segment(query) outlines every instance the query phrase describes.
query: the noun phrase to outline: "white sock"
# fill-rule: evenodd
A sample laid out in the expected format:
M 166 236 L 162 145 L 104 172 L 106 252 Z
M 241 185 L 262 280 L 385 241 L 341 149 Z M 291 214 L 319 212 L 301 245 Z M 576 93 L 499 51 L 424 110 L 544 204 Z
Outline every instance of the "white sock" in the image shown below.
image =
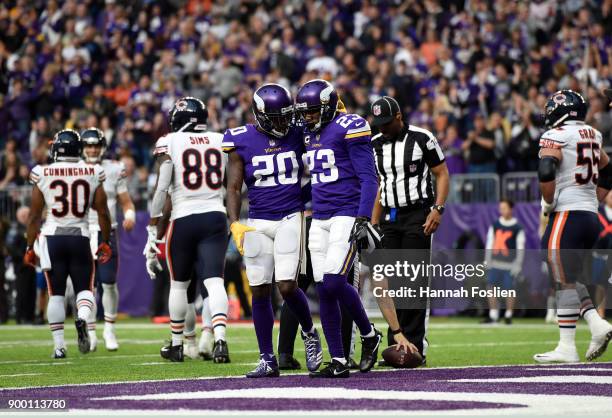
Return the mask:
M 511 309 L 506 309 L 505 314 L 505 318 L 512 318 L 513 314 L 513 310 Z
M 336 360 L 342 364 L 345 365 L 347 364 L 347 360 L 344 358 L 332 358 L 332 360 Z
M 47 307 L 47 317 L 54 342 L 55 349 L 65 348 L 64 335 L 65 308 L 64 303 L 64 296 L 50 296 Z
M 183 335 L 187 339 L 191 338 L 194 339 L 196 334 L 196 320 L 195 303 L 188 303 L 185 319 Z
M 606 322 L 606 321 L 601 318 L 598 313 L 596 309 L 589 309 L 589 310 L 585 312 L 583 316 L 589 326 L 591 333 L 592 334 L 597 331 L 597 327 Z
M 108 284 L 102 283 L 103 292 L 102 299 L 102 304 L 104 309 L 105 329 L 110 329 L 108 330 L 114 331 L 114 325 L 117 317 L 118 305 L 118 288 L 116 283 Z
M 96 337 L 96 331 L 97 309 L 97 304 L 94 303 L 93 308 L 87 320 L 88 331 L 90 338 L 90 339 Z
M 185 318 L 187 310 L 187 290 L 189 283 L 188 281 L 184 282 L 173 280 L 172 279 L 169 294 L 169 304 L 168 302 L 170 316 L 172 337 L 172 345 L 174 346 L 182 344 L 183 338 L 183 333 L 185 322 Z
M 95 299 L 91 290 L 85 290 L 78 293 L 76 297 L 77 314 L 78 318 L 87 321 L 90 317 L 95 305 Z
M 579 309 L 557 309 L 557 317 L 560 335 L 559 345 L 574 349 L 575 349 L 576 324 L 579 317 Z
M 490 309 L 489 312 L 489 318 L 492 320 L 497 321 L 499 318 L 499 309 Z
M 208 297 L 203 300 L 201 319 L 202 323 L 202 331 L 206 330 L 210 330 L 212 333 L 212 319 L 210 311 L 210 303 L 209 305 L 210 298 Z
M 224 278 L 216 277 L 204 279 L 204 284 L 208 293 L 209 307 L 211 316 L 211 320 L 214 332 L 215 341 L 226 339 L 226 330 L 228 307 L 229 306 L 227 294 L 224 285 Z

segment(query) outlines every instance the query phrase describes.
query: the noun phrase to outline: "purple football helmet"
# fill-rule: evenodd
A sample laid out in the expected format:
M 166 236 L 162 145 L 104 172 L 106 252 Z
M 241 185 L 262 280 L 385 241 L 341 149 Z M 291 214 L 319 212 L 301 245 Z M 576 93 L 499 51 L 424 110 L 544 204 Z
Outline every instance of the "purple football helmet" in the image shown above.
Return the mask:
M 275 137 L 280 138 L 285 136 L 288 132 L 293 120 L 294 109 L 293 100 L 289 91 L 284 87 L 278 84 L 270 83 L 258 88 L 254 93 L 252 107 L 259 129 Z
M 299 90 L 297 94 L 295 108 L 299 115 L 304 121 L 310 131 L 315 132 L 319 130 L 333 119 L 336 115 L 338 102 L 338 93 L 330 82 L 320 79 L 315 79 L 304 84 Z M 317 112 L 319 115 L 318 120 L 315 120 Z

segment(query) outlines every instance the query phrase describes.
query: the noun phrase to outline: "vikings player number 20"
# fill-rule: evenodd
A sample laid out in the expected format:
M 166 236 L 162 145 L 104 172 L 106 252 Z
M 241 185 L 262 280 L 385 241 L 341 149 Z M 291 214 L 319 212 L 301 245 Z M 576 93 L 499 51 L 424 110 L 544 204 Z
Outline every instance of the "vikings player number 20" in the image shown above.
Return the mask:
M 252 173 L 256 179 L 255 186 L 262 187 L 272 187 L 278 185 L 286 185 L 298 183 L 298 173 L 299 167 L 295 151 L 288 151 L 273 155 L 261 155 L 252 157 L 252 163 L 253 167 L 259 167 Z M 276 180 L 274 177 L 275 173 L 279 176 Z M 287 168 L 289 164 L 290 169 Z

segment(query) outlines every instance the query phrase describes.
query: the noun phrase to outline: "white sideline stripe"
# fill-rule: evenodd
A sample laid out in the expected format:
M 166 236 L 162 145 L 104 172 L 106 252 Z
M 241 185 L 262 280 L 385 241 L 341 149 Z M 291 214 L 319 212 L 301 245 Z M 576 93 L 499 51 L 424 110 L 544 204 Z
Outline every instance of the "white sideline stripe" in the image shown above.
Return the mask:
M 205 376 L 207 377 L 187 378 L 185 377 L 179 378 L 138 380 L 116 381 L 109 382 L 64 384 L 54 385 L 32 386 L 0 388 L 0 392 L 11 390 L 26 390 L 30 389 L 78 387 L 84 386 L 99 385 L 129 384 L 140 383 L 170 382 L 175 381 L 203 380 L 222 379 L 231 379 L 242 378 L 242 376 Z M 497 368 L 508 368 L 517 367 L 534 366 L 534 363 L 522 363 L 524 364 L 506 365 L 493 365 L 461 366 L 430 367 L 415 369 L 421 371 L 436 371 L 448 369 L 466 369 Z M 388 372 L 406 372 L 408 369 L 372 369 L 369 373 Z M 306 372 L 285 372 L 282 376 L 302 375 L 306 375 Z M 548 365 L 544 364 L 535 367 L 547 368 L 554 367 L 560 367 L 555 364 Z M 612 365 L 612 362 L 603 362 L 597 364 L 607 364 Z
M 546 365 L 548 370 L 563 371 L 588 371 L 603 372 L 607 372 L 612 373 L 612 368 L 590 367 L 585 368 L 575 367 L 558 367 L 558 365 L 551 364 L 553 365 Z M 528 368 L 525 370 L 534 371 L 538 371 L 542 369 L 539 367 L 534 367 L 532 368 Z
M 612 375 L 608 376 L 580 375 L 550 375 L 548 376 L 538 376 L 506 378 L 495 378 L 465 379 L 455 379 L 443 380 L 441 381 L 456 383 L 456 382 L 463 383 L 564 383 L 562 384 L 571 383 L 606 384 L 612 384 Z M 612 370 L 607 370 L 611 372 Z
M 46 374 L 44 373 L 24 373 L 20 374 L 10 374 L 0 375 L 0 378 L 7 377 L 13 377 L 32 376 L 36 376 Z
M 370 390 L 339 388 L 332 388 L 294 387 L 288 392 L 286 387 L 260 388 L 198 392 L 140 395 L 129 395 L 92 398 L 96 400 L 164 400 L 236 398 L 251 399 L 349 399 L 400 400 L 415 400 L 485 402 L 522 405 L 520 408 L 490 409 L 483 410 L 475 409 L 469 409 L 446 411 L 451 414 L 466 413 L 473 415 L 491 415 L 493 410 L 495 414 L 514 414 L 518 411 L 532 413 L 544 413 L 549 414 L 558 413 L 567 414 L 604 413 L 609 411 L 610 398 L 595 396 L 514 394 L 510 393 L 483 393 L 399 391 L 387 390 Z M 416 415 L 422 411 L 410 411 Z M 438 413 L 441 411 L 432 411 Z
M 132 366 L 149 366 L 166 365 L 173 364 L 166 361 L 164 362 L 153 362 L 135 363 L 129 364 Z M 255 366 L 259 364 L 258 362 L 245 362 L 243 363 L 232 363 L 233 365 L 242 366 Z M 237 376 L 235 377 L 239 377 L 241 376 Z

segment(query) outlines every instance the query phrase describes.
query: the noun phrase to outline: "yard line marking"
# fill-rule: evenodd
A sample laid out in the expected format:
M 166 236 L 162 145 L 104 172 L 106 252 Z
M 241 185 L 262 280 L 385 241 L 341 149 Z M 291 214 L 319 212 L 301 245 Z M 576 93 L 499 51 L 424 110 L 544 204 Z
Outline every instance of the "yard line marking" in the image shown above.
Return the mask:
M 36 376 L 45 374 L 47 373 L 24 373 L 20 374 L 10 374 L 0 375 L 0 378 L 7 377 L 13 377 L 32 376 Z
M 547 376 L 514 377 L 494 378 L 462 379 L 446 379 L 441 381 L 456 383 L 559 383 L 563 384 L 574 383 L 603 384 L 612 384 L 612 376 L 579 375 L 551 375 Z

